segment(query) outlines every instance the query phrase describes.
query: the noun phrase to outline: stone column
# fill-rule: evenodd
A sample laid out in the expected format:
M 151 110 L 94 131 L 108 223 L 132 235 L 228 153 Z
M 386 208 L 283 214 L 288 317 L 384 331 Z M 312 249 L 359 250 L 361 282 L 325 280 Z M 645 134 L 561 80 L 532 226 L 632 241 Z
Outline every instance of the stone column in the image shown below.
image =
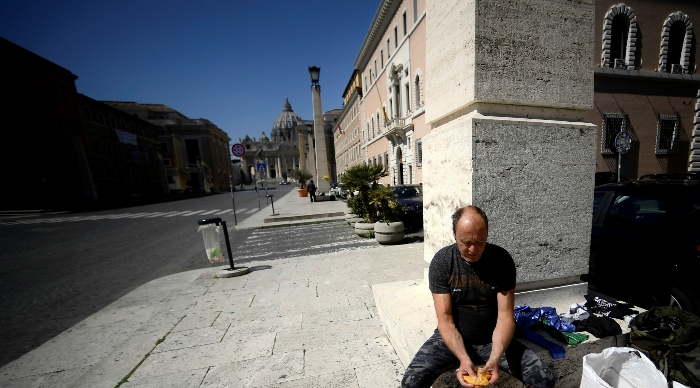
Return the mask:
M 327 192 L 331 189 L 329 181 L 323 179 L 324 175 L 331 177 L 331 171 L 330 171 L 325 138 L 325 128 L 322 113 L 320 93 L 320 85 L 316 84 L 312 86 L 312 93 L 314 120 L 315 156 L 315 161 L 316 171 L 314 174 L 316 186 L 319 192 Z
M 306 169 L 306 148 L 308 144 L 307 140 L 308 138 L 306 125 L 300 124 L 302 125 L 297 125 L 296 129 L 299 151 L 299 162 L 298 169 Z
M 424 219 L 425 241 L 424 259 L 429 262 L 438 249 L 454 242 L 449 215 L 457 208 L 469 204 L 481 206 L 489 217 L 489 241 L 505 247 L 513 256 L 518 268 L 518 283 L 564 284 L 578 280 L 578 275 L 587 272 L 594 182 L 596 125 L 583 122 L 584 112 L 593 106 L 594 0 L 563 2 L 556 0 L 516 0 L 505 2 L 498 0 L 433 0 L 427 2 L 426 62 L 426 121 L 432 125 L 431 133 L 423 138 L 425 205 Z

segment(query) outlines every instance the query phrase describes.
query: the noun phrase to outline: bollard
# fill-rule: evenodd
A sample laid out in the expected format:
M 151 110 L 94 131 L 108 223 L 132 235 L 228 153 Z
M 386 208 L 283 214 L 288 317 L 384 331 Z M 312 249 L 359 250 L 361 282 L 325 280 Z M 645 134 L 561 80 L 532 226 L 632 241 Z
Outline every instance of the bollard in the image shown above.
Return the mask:
M 224 234 L 228 255 L 230 266 L 231 267 L 218 272 L 216 276 L 223 277 L 228 277 L 239 276 L 249 272 L 249 269 L 246 267 L 242 267 L 237 270 L 234 266 L 231 248 L 228 234 L 226 222 L 218 217 L 213 218 L 202 219 L 198 220 L 198 225 L 216 224 L 217 226 L 221 225 L 223 228 Z
M 273 196 L 275 195 L 269 194 L 265 196 L 268 198 L 270 198 L 270 200 L 272 207 L 272 215 L 275 215 L 273 199 Z

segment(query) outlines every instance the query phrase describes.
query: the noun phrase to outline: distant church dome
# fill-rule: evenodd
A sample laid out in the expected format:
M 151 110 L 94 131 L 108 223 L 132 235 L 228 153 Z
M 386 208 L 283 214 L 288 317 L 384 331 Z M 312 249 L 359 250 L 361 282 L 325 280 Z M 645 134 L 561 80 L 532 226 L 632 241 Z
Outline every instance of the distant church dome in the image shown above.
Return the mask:
M 271 135 L 273 141 L 289 141 L 295 138 L 294 134 L 297 123 L 302 121 L 301 117 L 294 113 L 288 99 L 286 99 L 282 112 L 277 117 L 274 122 Z

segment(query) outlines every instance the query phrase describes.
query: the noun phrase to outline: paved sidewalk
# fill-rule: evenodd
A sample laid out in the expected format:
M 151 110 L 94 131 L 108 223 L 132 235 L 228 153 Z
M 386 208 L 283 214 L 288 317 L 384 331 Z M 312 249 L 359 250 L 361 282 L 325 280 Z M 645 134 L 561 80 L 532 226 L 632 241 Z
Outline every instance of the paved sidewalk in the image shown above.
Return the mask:
M 376 284 L 424 277 L 423 244 L 409 244 L 356 251 L 249 263 L 252 273 L 236 278 L 213 278 L 217 269 L 196 270 L 166 277 L 149 282 L 41 346 L 0 370 L 0 387 L 116 387 L 122 380 L 124 388 L 143 387 L 398 387 L 403 371 L 400 363 L 379 321 L 371 287 Z
M 423 260 L 423 244 L 408 244 L 354 251 L 248 263 L 252 273 L 236 278 L 214 278 L 219 268 L 190 271 L 154 280 L 140 287 L 36 349 L 0 369 L 0 387 L 116 387 L 149 387 L 398 387 L 403 370 L 378 318 L 372 290 L 374 284 L 422 278 L 426 264 Z M 275 216 L 271 205 L 239 224 L 237 228 L 252 229 L 320 222 L 342 219 L 347 207 L 343 201 L 320 201 L 312 204 L 308 198 L 301 198 L 295 190 L 275 200 Z
M 320 197 L 317 196 L 318 201 L 312 203 L 308 197 L 299 197 L 296 189 L 292 189 L 290 192 L 278 198 L 273 196 L 273 204 L 265 207 L 237 225 L 235 229 L 255 229 L 279 227 L 342 220 L 345 214 L 350 212 L 345 202 L 339 199 L 332 202 L 328 196 Z M 261 201 L 267 200 L 264 196 L 264 190 L 261 190 Z M 269 192 L 274 195 L 277 192 Z M 272 209 L 274 204 L 274 216 Z

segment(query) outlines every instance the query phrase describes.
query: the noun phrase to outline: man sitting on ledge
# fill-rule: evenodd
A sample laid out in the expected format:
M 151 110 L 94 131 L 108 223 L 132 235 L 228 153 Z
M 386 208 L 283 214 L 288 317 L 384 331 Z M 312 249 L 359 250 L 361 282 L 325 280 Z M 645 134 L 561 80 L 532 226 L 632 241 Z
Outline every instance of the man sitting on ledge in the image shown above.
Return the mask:
M 513 259 L 505 249 L 487 242 L 488 220 L 483 210 L 475 206 L 467 206 L 457 210 L 452 216 L 453 232 L 456 243 L 443 248 L 436 253 L 429 267 L 429 288 L 432 293 L 439 326 L 419 350 L 407 369 L 402 382 L 404 388 L 430 387 L 443 372 L 457 369 L 456 376 L 462 387 L 474 387 L 465 381 L 464 376 L 476 377 L 475 362 L 480 363 L 486 360 L 483 370 L 491 373 L 489 383 L 493 385 L 499 378 L 499 368 L 509 373 L 524 383 L 526 387 L 541 388 L 554 388 L 556 378 L 548 366 L 541 361 L 534 352 L 512 338 L 515 330 L 514 309 L 514 290 L 516 282 L 516 269 Z

